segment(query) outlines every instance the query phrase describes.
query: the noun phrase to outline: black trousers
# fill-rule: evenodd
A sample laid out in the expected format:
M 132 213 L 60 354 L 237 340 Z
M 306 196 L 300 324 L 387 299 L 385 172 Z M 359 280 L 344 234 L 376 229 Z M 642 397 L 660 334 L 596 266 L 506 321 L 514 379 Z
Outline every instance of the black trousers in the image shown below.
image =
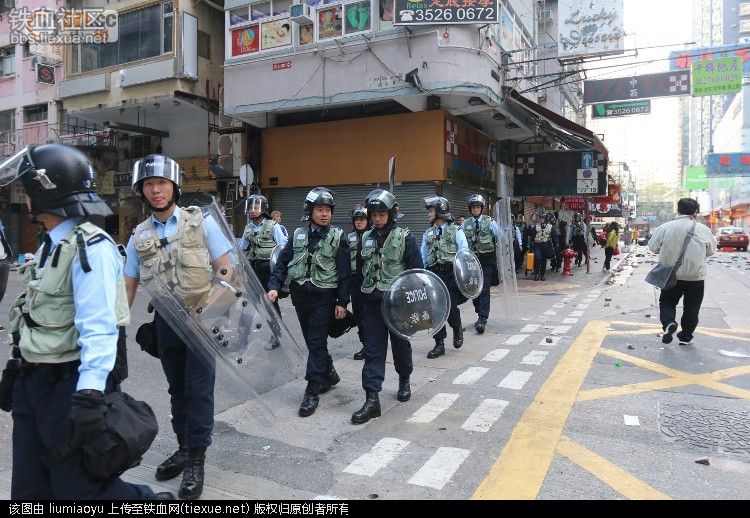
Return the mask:
M 9 263 L 8 258 L 4 260 L 0 260 L 0 302 L 2 302 L 6 290 L 9 273 Z
M 323 383 L 326 379 L 326 373 L 333 362 L 327 348 L 328 329 L 330 320 L 333 316 L 335 304 L 335 289 L 324 289 L 314 286 L 310 281 L 302 285 L 292 281 L 291 286 L 291 296 L 308 350 L 308 356 L 306 374 L 306 381 L 317 383 Z
M 77 362 L 71 362 L 67 372 L 57 369 L 57 373 L 52 373 L 45 366 L 22 371 L 14 383 L 12 416 L 13 420 L 13 461 L 11 491 L 11 500 L 91 500 L 95 499 L 122 500 L 149 499 L 155 494 L 148 486 L 128 483 L 117 477 L 103 481 L 91 477 L 84 467 L 80 449 L 46 468 L 41 459 L 51 448 L 68 441 L 70 430 L 69 417 L 71 398 L 76 389 L 78 379 Z
M 605 258 L 604 265 L 603 265 L 606 270 L 609 270 L 611 266 L 611 259 L 613 255 L 614 249 L 615 248 L 609 247 L 605 247 Z
M 385 368 L 388 346 L 388 340 L 390 335 L 391 346 L 395 369 L 399 376 L 410 376 L 413 370 L 412 355 L 412 350 L 410 342 L 390 332 L 382 316 L 380 300 L 363 300 L 362 305 L 363 310 L 364 350 L 364 365 L 362 371 L 362 386 L 364 390 L 380 392 L 382 388 L 382 383 L 385 377 Z
M 269 282 L 271 273 L 270 268 L 270 261 L 252 261 L 251 266 L 256 274 L 265 292 L 269 292 Z M 280 314 L 280 309 L 279 304 L 277 299 L 273 304 L 279 314 Z
M 546 272 L 547 266 L 547 257 L 545 253 L 545 248 L 547 248 L 546 243 L 534 243 L 534 255 L 535 275 L 542 275 Z
M 459 290 L 456 285 L 452 267 L 448 269 L 437 269 L 431 270 L 440 277 L 447 286 L 450 296 L 450 310 L 448 318 L 448 323 L 455 333 L 457 329 L 462 327 L 461 317 L 458 305 L 463 304 L 467 300 Z M 444 326 L 433 336 L 437 340 L 444 340 L 447 336 L 446 326 Z
M 495 273 L 496 267 L 492 252 L 487 254 L 478 254 L 477 257 L 479 258 L 483 272 L 483 285 L 481 293 L 477 297 L 472 300 L 475 310 L 479 318 L 488 318 L 490 310 L 490 293 L 491 283 Z
M 704 295 L 704 281 L 686 281 L 678 280 L 676 286 L 670 289 L 662 290 L 659 301 L 660 311 L 660 319 L 664 330 L 668 324 L 676 321 L 676 308 L 680 298 L 683 298 L 683 312 L 681 320 L 681 330 L 678 334 L 678 339 L 688 341 L 692 339 L 699 320 L 699 313 Z
M 183 441 L 186 447 L 199 448 L 207 448 L 211 443 L 211 435 L 214 425 L 214 405 L 215 367 L 207 365 L 205 359 L 200 357 L 181 341 L 159 313 L 155 312 L 154 323 L 156 330 L 156 342 L 159 347 L 159 356 L 168 384 L 172 417 L 171 421 L 173 430 L 177 437 Z
M 578 255 L 575 259 L 575 264 L 580 266 L 584 259 L 588 259 L 588 254 L 584 236 L 574 236 L 572 239 L 572 243 L 574 251 L 578 252 Z

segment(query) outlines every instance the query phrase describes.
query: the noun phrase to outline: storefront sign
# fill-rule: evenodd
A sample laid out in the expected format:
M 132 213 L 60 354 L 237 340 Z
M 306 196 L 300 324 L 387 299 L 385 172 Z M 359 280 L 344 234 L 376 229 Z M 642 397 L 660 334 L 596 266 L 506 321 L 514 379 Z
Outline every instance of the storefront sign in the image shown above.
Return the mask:
M 597 196 L 593 197 L 591 201 L 595 203 L 602 204 L 602 203 L 609 204 L 622 204 L 621 191 L 621 184 L 608 184 L 607 189 L 607 194 L 603 196 Z
M 259 52 L 259 27 L 257 23 L 249 26 L 231 31 L 231 56 L 233 57 Z
M 26 204 L 26 194 L 21 181 L 17 181 L 10 184 L 11 193 L 10 194 L 10 200 L 11 204 Z
M 743 75 L 741 58 L 737 56 L 721 58 L 706 61 L 691 62 L 692 91 L 693 96 L 719 95 L 739 92 L 742 88 L 742 79 Z
M 516 160 L 514 170 L 514 196 L 563 196 L 583 194 L 604 194 L 607 190 L 606 160 L 602 154 L 592 150 L 585 151 L 558 151 L 516 155 Z
M 581 211 L 585 209 L 586 205 L 585 196 L 568 196 L 564 198 L 565 208 L 573 211 Z
M 651 100 L 641 100 L 639 101 L 632 101 L 608 103 L 597 103 L 592 106 L 592 118 L 604 118 L 634 115 L 651 113 Z
M 477 130 L 459 119 L 445 118 L 445 148 L 446 178 L 461 184 L 487 188 L 492 190 L 496 188 L 496 174 L 497 152 L 494 140 L 487 135 Z
M 592 216 L 599 217 L 623 217 L 622 204 L 596 203 L 589 203 L 589 212 Z
M 710 153 L 706 155 L 706 177 L 710 178 L 725 177 L 745 177 L 750 176 L 750 153 Z
M 623 9 L 624 0 L 598 0 L 594 2 L 587 0 L 568 0 L 558 3 L 558 25 L 559 29 L 558 50 L 558 58 L 566 58 L 613 54 L 620 54 L 624 52 Z
M 688 166 L 684 168 L 683 180 L 684 188 L 690 190 L 701 190 L 708 189 L 708 181 L 706 175 L 706 166 Z
M 690 72 L 669 72 L 600 80 L 584 80 L 584 94 L 583 98 L 584 104 L 589 104 L 616 101 L 641 99 L 657 97 L 690 95 Z
M 750 46 L 745 44 L 711 47 L 695 48 L 672 52 L 669 57 L 670 70 L 675 71 L 690 71 L 692 63 L 713 60 L 719 58 L 737 56 L 741 58 L 743 66 L 742 66 L 744 75 L 750 75 Z
M 500 10 L 497 0 L 395 0 L 395 7 L 396 15 L 394 25 L 437 25 L 448 24 L 452 25 L 461 24 L 498 23 Z
M 292 61 L 284 61 L 286 62 L 274 63 L 272 65 L 272 70 L 274 71 L 288 69 L 292 68 Z
M 207 158 L 180 158 L 179 162 L 183 169 L 182 188 L 182 192 L 217 192 L 217 181 L 212 176 L 209 169 Z

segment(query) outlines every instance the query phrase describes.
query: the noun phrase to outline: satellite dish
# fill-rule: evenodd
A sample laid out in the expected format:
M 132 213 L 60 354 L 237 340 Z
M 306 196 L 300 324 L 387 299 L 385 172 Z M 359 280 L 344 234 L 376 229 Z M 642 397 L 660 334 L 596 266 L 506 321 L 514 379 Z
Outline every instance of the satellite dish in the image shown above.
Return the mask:
M 242 185 L 246 186 L 252 184 L 254 181 L 254 173 L 252 168 L 249 164 L 245 164 L 240 167 L 239 176 Z

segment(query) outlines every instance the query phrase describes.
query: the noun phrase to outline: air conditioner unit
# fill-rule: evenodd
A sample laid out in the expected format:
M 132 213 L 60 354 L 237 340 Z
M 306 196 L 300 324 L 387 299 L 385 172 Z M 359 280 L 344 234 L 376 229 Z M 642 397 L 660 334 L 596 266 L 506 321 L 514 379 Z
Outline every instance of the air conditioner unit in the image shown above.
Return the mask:
M 292 5 L 290 9 L 290 16 L 292 21 L 302 25 L 313 22 L 313 16 L 311 12 L 310 6 L 304 3 Z

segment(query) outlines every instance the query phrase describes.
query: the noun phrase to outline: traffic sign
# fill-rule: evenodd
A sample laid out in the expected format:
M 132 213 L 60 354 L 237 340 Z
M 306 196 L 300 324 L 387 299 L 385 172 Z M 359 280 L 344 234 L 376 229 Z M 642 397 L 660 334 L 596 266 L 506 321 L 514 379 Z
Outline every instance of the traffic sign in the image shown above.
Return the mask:
M 579 151 L 555 151 L 516 155 L 514 171 L 514 196 L 563 196 L 587 194 L 592 195 L 607 193 L 607 177 L 606 173 L 607 161 L 601 153 L 593 150 L 583 150 Z M 587 165 L 591 167 L 582 167 L 582 164 Z
M 592 106 L 592 119 L 644 114 L 651 114 L 651 101 L 647 99 L 645 100 L 602 103 L 597 103 Z

